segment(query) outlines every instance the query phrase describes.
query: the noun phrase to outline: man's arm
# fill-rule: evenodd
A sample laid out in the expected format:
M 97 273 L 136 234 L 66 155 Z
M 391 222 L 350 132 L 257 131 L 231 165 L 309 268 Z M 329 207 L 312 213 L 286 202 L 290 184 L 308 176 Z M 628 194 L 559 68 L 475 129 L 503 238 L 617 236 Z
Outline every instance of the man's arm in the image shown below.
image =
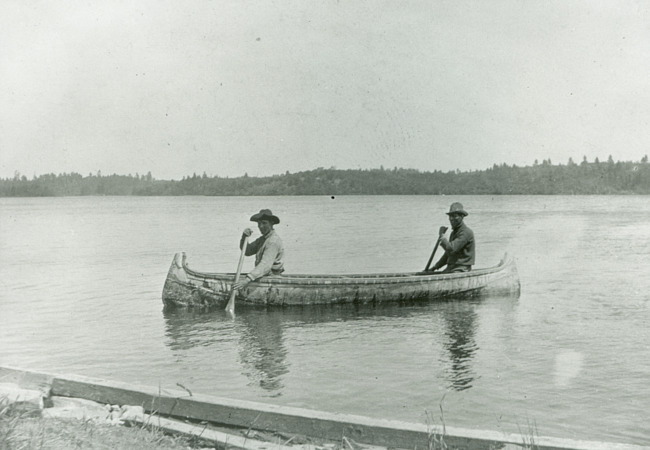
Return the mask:
M 458 252 L 465 247 L 471 238 L 470 234 L 463 230 L 459 230 L 452 243 L 444 237 L 442 237 L 440 244 L 447 253 L 453 254 Z
M 434 271 L 446 265 L 447 263 L 448 255 L 446 251 L 441 258 L 435 263 L 431 269 L 432 270 Z
M 448 228 L 442 225 L 439 230 L 439 240 L 440 246 L 442 246 L 445 251 L 443 255 L 438 261 L 432 268 L 433 271 L 437 270 L 447 264 L 448 256 L 447 249 L 444 243 L 445 241 L 448 246 L 449 242 L 445 237 L 445 234 Z
M 263 267 L 266 262 L 268 255 L 270 243 L 267 244 L 259 264 L 249 273 L 244 277 L 240 278 L 238 282 L 233 284 L 233 290 L 239 290 L 245 288 L 250 282 L 265 275 L 271 271 L 271 267 L 273 263 L 273 259 L 272 259 L 267 272 L 263 273 Z M 264 238 L 261 237 L 253 242 L 248 244 L 245 254 L 248 256 L 256 254 L 264 242 Z M 273 258 L 275 258 L 274 254 Z
M 280 251 L 280 244 L 271 239 L 267 241 L 266 245 L 263 251 L 262 258 L 256 266 L 247 276 L 248 279 L 252 281 L 270 273 L 273 265 Z
M 245 255 L 248 256 L 255 255 L 258 251 L 264 241 L 263 237 L 261 237 L 253 241 L 248 243 L 245 251 Z M 244 236 L 242 236 L 240 243 L 240 249 L 242 248 L 243 244 Z

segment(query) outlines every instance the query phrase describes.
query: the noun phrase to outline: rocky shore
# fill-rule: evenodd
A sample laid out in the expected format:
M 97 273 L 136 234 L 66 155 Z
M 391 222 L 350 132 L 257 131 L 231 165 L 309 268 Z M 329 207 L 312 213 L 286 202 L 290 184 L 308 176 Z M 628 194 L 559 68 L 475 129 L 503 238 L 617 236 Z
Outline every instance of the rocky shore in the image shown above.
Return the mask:
M 90 420 L 99 423 L 104 423 L 112 425 L 122 425 L 128 421 L 143 420 L 145 413 L 142 406 L 128 405 L 115 405 L 101 404 L 90 400 L 57 396 L 51 396 L 39 390 L 25 389 L 13 383 L 0 383 L 0 403 L 10 410 L 28 413 L 33 417 L 41 417 L 47 419 L 67 419 Z
M 146 413 L 142 406 L 102 404 L 91 400 L 53 395 L 44 388 L 24 388 L 15 383 L 0 383 L 0 433 L 5 437 L 0 439 L 0 449 L 11 448 L 31 448 L 32 441 L 48 441 L 38 448 L 64 448 L 71 443 L 64 435 L 77 434 L 72 440 L 85 443 L 88 448 L 101 447 L 105 444 L 111 448 L 138 448 L 142 450 L 148 448 L 147 443 L 151 442 L 153 448 L 186 449 L 190 448 L 249 449 L 338 450 L 342 445 L 329 442 L 316 442 L 303 436 L 289 436 L 256 430 L 218 427 L 212 424 L 176 420 Z M 141 435 L 116 437 L 119 432 L 106 433 L 95 431 L 107 427 L 116 427 L 121 426 L 148 430 L 154 435 L 143 439 Z M 371 447 L 353 443 L 348 438 L 343 441 L 355 450 L 368 449 Z M 160 440 L 169 435 L 177 436 L 181 439 L 168 439 L 164 446 Z M 17 418 L 10 427 L 2 422 L 10 422 L 9 418 Z M 11 443 L 11 432 L 16 442 Z M 92 438 L 81 438 L 88 433 Z M 36 433 L 41 437 L 35 439 Z M 44 430 L 49 429 L 46 436 Z

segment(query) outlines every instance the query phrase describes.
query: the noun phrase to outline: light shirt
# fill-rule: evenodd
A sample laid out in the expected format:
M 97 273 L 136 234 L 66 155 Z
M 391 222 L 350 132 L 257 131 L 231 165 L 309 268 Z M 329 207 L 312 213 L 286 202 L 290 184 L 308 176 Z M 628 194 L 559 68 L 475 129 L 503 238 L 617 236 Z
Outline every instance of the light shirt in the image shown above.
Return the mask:
M 255 262 L 255 267 L 247 276 L 251 281 L 267 275 L 272 272 L 277 273 L 281 273 L 284 269 L 283 259 L 284 255 L 284 249 L 282 241 L 275 231 L 271 230 L 270 232 L 263 236 L 248 244 L 245 253 L 246 256 L 256 255 Z

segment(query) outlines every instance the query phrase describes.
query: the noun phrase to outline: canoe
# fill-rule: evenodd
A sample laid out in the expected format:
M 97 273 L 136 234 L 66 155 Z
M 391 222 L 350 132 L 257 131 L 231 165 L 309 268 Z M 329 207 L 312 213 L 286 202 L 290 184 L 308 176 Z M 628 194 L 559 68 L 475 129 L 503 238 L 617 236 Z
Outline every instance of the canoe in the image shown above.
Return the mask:
M 238 292 L 236 298 L 238 307 L 244 305 L 281 305 L 364 304 L 390 302 L 407 302 L 442 298 L 487 295 L 499 295 L 520 296 L 520 282 L 514 259 L 505 254 L 499 263 L 492 267 L 475 269 L 466 273 L 420 275 L 416 272 L 398 273 L 325 275 L 299 274 L 268 275 L 252 282 L 244 289 Z M 185 251 L 174 255 L 163 289 L 162 298 L 165 307 L 225 306 L 228 301 L 235 273 L 204 273 L 189 268 Z

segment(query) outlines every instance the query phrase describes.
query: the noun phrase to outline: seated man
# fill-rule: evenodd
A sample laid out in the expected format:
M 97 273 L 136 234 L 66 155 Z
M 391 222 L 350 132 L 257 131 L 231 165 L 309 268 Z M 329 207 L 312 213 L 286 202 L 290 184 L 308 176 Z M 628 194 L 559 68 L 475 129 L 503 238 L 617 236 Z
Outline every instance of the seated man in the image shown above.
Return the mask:
M 449 240 L 444 237 L 445 227 L 441 228 L 439 237 L 440 241 L 440 246 L 445 250 L 445 254 L 433 266 L 429 271 L 435 271 L 446 265 L 446 268 L 441 273 L 447 273 L 466 272 L 471 270 L 471 266 L 475 264 L 475 243 L 473 231 L 463 222 L 464 218 L 468 214 L 463 208 L 461 203 L 456 202 L 451 204 L 449 212 L 447 213 L 452 229 Z
M 275 224 L 280 223 L 280 219 L 276 216 L 268 209 L 263 209 L 258 213 L 253 215 L 250 220 L 258 223 L 258 227 L 262 236 L 252 242 L 247 244 L 245 251 L 246 256 L 255 255 L 255 268 L 238 282 L 233 284 L 233 290 L 239 290 L 244 288 L 251 282 L 270 273 L 279 274 L 284 271 L 284 266 L 283 262 L 284 250 L 282 241 L 273 228 Z M 240 250 L 243 246 L 245 237 L 250 237 L 252 233 L 251 228 L 246 228 L 244 231 L 240 240 Z

